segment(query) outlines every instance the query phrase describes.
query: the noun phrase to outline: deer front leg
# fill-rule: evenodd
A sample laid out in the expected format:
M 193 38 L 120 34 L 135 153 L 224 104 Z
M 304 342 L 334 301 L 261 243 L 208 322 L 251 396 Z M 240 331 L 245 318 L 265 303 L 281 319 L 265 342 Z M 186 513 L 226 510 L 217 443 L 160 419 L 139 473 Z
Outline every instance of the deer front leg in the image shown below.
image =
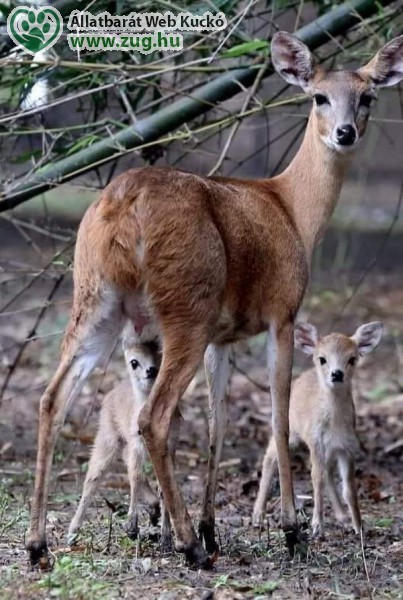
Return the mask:
M 294 501 L 293 485 L 290 460 L 289 441 L 289 405 L 294 343 L 293 338 L 293 324 L 289 322 L 280 323 L 274 322 L 271 326 L 269 332 L 268 360 L 272 401 L 272 427 L 277 451 L 281 496 L 281 505 L 282 525 L 290 555 L 294 555 L 296 550 L 305 554 L 306 546 L 306 540 L 300 531 L 298 526 Z
M 253 513 L 253 524 L 260 527 L 263 523 L 266 510 L 266 506 L 272 481 L 277 468 L 277 452 L 274 437 L 272 437 L 266 451 L 263 463 L 261 479 L 257 498 L 255 502 Z
M 205 354 L 205 368 L 209 397 L 209 451 L 206 484 L 199 526 L 199 537 L 204 541 L 207 552 L 211 555 L 219 550 L 215 538 L 215 499 L 219 465 L 227 423 L 227 389 L 229 373 L 229 346 L 217 346 L 212 344 L 207 347 Z

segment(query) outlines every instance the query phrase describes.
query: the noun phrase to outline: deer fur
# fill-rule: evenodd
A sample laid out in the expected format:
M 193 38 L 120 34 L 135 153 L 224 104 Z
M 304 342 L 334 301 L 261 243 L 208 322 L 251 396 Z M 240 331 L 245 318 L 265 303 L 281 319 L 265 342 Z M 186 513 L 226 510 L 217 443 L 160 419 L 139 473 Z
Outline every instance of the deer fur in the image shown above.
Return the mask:
M 160 505 L 159 500 L 149 483 L 144 471 L 147 454 L 143 441 L 138 431 L 138 415 L 146 402 L 160 367 L 161 353 L 158 344 L 155 340 L 142 341 L 133 333 L 131 323 L 125 329 L 123 339 L 123 347 L 129 378 L 121 382 L 107 394 L 103 400 L 98 428 L 83 488 L 83 492 L 78 508 L 69 528 L 69 542 L 73 543 L 81 526 L 86 511 L 97 486 L 116 457 L 120 452 L 127 466 L 130 486 L 130 500 L 126 530 L 128 536 L 132 539 L 136 539 L 139 533 L 138 518 L 139 503 L 141 499 L 146 503 L 152 525 L 156 525 L 160 515 Z M 162 511 L 161 528 L 161 546 L 164 551 L 169 551 L 172 547 L 170 520 L 168 510 L 164 507 Z M 174 460 L 179 431 L 180 416 L 178 410 L 174 416 L 170 434 L 170 452 Z
M 343 487 L 343 497 L 348 507 L 354 531 L 358 534 L 361 528 L 361 518 L 355 480 L 355 455 L 359 447 L 355 427 L 355 410 L 352 389 L 352 380 L 359 357 L 370 352 L 379 344 L 382 334 L 382 325 L 379 321 L 361 325 L 352 337 L 337 333 L 333 333 L 318 339 L 317 329 L 311 324 L 298 324 L 294 331 L 296 347 L 308 354 L 313 355 L 314 368 L 306 371 L 293 382 L 290 399 L 290 445 L 294 446 L 303 441 L 309 449 L 311 460 L 311 474 L 314 492 L 314 510 L 312 525 L 314 535 L 323 535 L 323 513 L 324 489 L 326 484 L 336 519 L 344 524 L 348 519 L 337 489 L 336 473 L 339 469 Z M 277 454 L 274 440 L 272 437 L 265 454 L 259 492 L 254 506 L 253 521 L 256 526 L 262 524 L 271 483 L 276 470 Z
M 47 565 L 46 508 L 54 449 L 65 415 L 91 371 L 106 361 L 127 317 L 139 333 L 145 328 L 156 329 L 163 351 L 160 372 L 148 399 L 137 420 L 167 506 L 175 534 L 177 550 L 183 552 L 191 565 L 210 568 L 217 551 L 214 529 L 214 499 L 226 417 L 225 402 L 229 344 L 268 330 L 268 361 L 273 404 L 272 421 L 278 454 L 282 505 L 282 525 L 291 553 L 301 538 L 295 510 L 288 440 L 288 414 L 293 352 L 293 325 L 307 286 L 312 252 L 335 206 L 348 163 L 365 130 L 369 114 L 369 105 L 377 86 L 389 85 L 403 78 L 403 35 L 388 43 L 363 70 L 328 73 L 319 67 L 307 47 L 296 37 L 281 31 L 272 38 L 272 60 L 281 77 L 302 87 L 315 100 L 303 142 L 293 161 L 282 174 L 271 179 L 251 180 L 201 176 L 167 168 L 135 168 L 113 179 L 86 213 L 79 228 L 75 256 L 73 310 L 64 338 L 60 363 L 40 402 L 37 467 L 27 546 L 32 564 Z M 174 465 L 168 450 L 169 429 L 177 405 L 204 356 L 209 392 L 210 420 L 210 448 L 206 488 L 199 530 L 203 540 L 197 538 L 175 475 Z

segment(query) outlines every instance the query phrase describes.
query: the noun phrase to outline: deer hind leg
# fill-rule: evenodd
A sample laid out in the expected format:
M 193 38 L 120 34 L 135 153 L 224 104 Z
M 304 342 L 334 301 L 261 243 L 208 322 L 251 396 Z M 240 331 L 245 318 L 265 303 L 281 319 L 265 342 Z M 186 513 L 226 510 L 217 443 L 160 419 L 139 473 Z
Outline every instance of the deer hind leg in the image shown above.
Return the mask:
M 161 499 L 161 540 L 160 544 L 161 548 L 161 552 L 166 553 L 173 551 L 173 545 L 170 516 L 169 511 L 163 499 L 162 493 L 160 491 Z M 173 464 L 175 467 L 175 456 L 179 438 L 181 416 L 179 410 L 176 410 L 173 416 L 171 423 L 168 444 L 169 452 Z
M 99 482 L 116 456 L 118 452 L 120 445 L 116 436 L 111 435 L 109 423 L 104 426 L 102 420 L 98 431 L 88 467 L 88 471 L 85 480 L 81 499 L 75 515 L 72 520 L 69 528 L 68 539 L 69 544 L 74 543 L 77 533 L 81 527 L 84 516 Z
M 37 459 L 34 492 L 31 507 L 31 519 L 26 545 L 32 566 L 38 564 L 45 568 L 49 566 L 46 537 L 46 510 L 52 462 L 56 442 L 67 413 L 71 405 L 80 392 L 84 383 L 94 368 L 108 359 L 123 325 L 120 299 L 110 291 L 101 296 L 91 297 L 91 304 L 87 299 L 87 310 L 81 313 L 78 307 L 73 313 L 64 341 L 61 361 L 57 370 L 41 399 L 40 404 Z
M 272 437 L 267 448 L 263 462 L 262 473 L 257 497 L 254 505 L 253 514 L 253 524 L 256 526 L 260 526 L 263 524 L 266 510 L 266 506 L 272 482 L 277 470 L 277 452 L 274 437 Z
M 211 343 L 207 348 L 204 359 L 209 398 L 209 453 L 207 471 L 207 478 L 199 526 L 199 538 L 204 541 L 207 552 L 212 554 L 218 551 L 218 546 L 215 540 L 215 499 L 219 466 L 227 423 L 227 389 L 229 374 L 229 346 L 218 346 Z
M 202 327 L 189 329 L 189 321 L 182 326 L 176 325 L 172 331 L 166 331 L 164 336 L 162 364 L 156 381 L 146 404 L 139 415 L 139 429 L 144 438 L 159 484 L 163 496 L 163 500 L 169 512 L 176 537 L 176 549 L 185 553 L 187 559 L 192 565 L 209 568 L 210 560 L 195 533 L 175 475 L 173 460 L 168 448 L 168 438 L 172 419 L 178 403 L 194 375 L 202 359 L 207 343 L 207 335 Z
M 300 530 L 298 526 L 294 500 L 293 484 L 290 461 L 289 438 L 289 404 L 294 341 L 293 336 L 293 325 L 291 321 L 283 321 L 282 323 L 274 322 L 269 329 L 269 343 L 268 350 L 270 383 L 272 399 L 272 427 L 277 451 L 281 496 L 281 505 L 282 525 L 290 555 L 294 555 L 296 550 L 303 556 L 306 552 L 306 538 Z
M 349 510 L 353 526 L 355 533 L 360 534 L 362 524 L 358 498 L 355 479 L 355 464 L 354 457 L 351 455 L 339 457 L 339 467 L 342 480 L 343 490 L 343 496 Z

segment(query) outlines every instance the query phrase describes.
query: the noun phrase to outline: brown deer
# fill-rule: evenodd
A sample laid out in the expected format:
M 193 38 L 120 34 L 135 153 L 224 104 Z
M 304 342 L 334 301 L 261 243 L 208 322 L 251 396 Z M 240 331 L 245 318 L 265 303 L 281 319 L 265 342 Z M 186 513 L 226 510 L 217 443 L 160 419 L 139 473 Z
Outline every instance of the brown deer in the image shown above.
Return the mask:
M 326 483 L 336 519 L 343 524 L 347 522 L 346 512 L 341 502 L 336 481 L 336 471 L 339 470 L 343 486 L 343 496 L 349 510 L 353 527 L 357 535 L 361 529 L 361 518 L 355 482 L 355 456 L 359 447 L 355 426 L 355 410 L 352 389 L 352 380 L 359 357 L 370 352 L 379 344 L 383 329 L 381 322 L 372 322 L 360 326 L 352 337 L 334 332 L 319 339 L 316 327 L 307 323 L 296 325 L 294 332 L 295 346 L 304 352 L 313 356 L 314 368 L 304 372 L 293 382 L 290 398 L 290 446 L 296 445 L 302 441 L 307 445 L 310 453 L 312 467 L 311 472 L 314 491 L 314 510 L 312 525 L 314 535 L 323 536 L 323 491 Z M 253 517 L 254 524 L 260 526 L 263 522 L 268 495 L 277 464 L 277 454 L 274 439 L 271 438 L 264 460 L 258 496 L 255 503 Z
M 75 515 L 69 527 L 69 543 L 74 542 L 81 527 L 85 513 L 97 486 L 118 453 L 122 453 L 128 472 L 130 487 L 130 502 L 126 527 L 127 535 L 132 539 L 136 539 L 139 533 L 138 516 L 140 498 L 146 503 L 152 525 L 156 525 L 161 512 L 158 498 L 153 491 L 143 470 L 146 459 L 146 452 L 143 441 L 138 432 L 138 415 L 145 404 L 157 376 L 161 360 L 161 355 L 158 339 L 148 336 L 140 338 L 134 334 L 133 327 L 125 327 L 123 338 L 123 347 L 129 378 L 121 382 L 108 393 L 103 400 L 98 429 L 85 480 L 81 499 Z M 169 512 L 163 506 L 161 522 L 161 549 L 168 552 L 172 546 Z M 173 460 L 179 434 L 180 418 L 179 412 L 175 412 L 170 433 L 170 450 Z
M 68 409 L 92 370 L 106 361 L 127 317 L 137 331 L 152 325 L 158 330 L 163 350 L 161 368 L 148 400 L 139 416 L 139 425 L 171 518 L 178 551 L 184 552 L 190 564 L 208 568 L 217 549 L 214 537 L 214 501 L 218 466 L 226 422 L 225 407 L 229 344 L 268 330 L 268 357 L 273 409 L 272 424 L 277 448 L 282 501 L 282 525 L 291 552 L 300 537 L 295 510 L 288 444 L 289 432 L 288 413 L 293 351 L 293 325 L 307 285 L 312 251 L 335 207 L 347 166 L 364 133 L 376 87 L 393 85 L 403 79 L 403 35 L 391 41 L 358 71 L 324 72 L 307 48 L 297 37 L 281 31 L 272 38 L 272 60 L 277 71 L 287 82 L 299 85 L 315 100 L 302 145 L 287 170 L 273 179 L 252 180 L 206 177 L 167 168 L 143 168 L 130 170 L 112 181 L 86 213 L 79 228 L 75 257 L 73 310 L 63 343 L 60 365 L 41 399 L 36 477 L 27 546 L 32 564 L 47 565 L 46 508 L 54 446 Z M 206 548 L 196 535 L 178 484 L 168 448 L 170 424 L 178 402 L 199 366 L 205 355 L 210 408 L 210 451 L 205 495 L 199 531 Z

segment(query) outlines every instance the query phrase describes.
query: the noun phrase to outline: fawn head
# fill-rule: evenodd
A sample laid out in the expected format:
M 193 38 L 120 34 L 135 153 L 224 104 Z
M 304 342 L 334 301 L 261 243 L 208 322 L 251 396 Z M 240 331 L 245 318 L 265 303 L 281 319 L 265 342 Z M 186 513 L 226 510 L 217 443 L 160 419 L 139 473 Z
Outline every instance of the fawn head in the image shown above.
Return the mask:
M 295 346 L 307 354 L 313 355 L 313 360 L 321 385 L 331 389 L 336 389 L 350 384 L 359 357 L 372 351 L 380 342 L 383 330 L 382 322 L 370 322 L 359 327 L 351 337 L 337 333 L 332 333 L 319 339 L 316 327 L 308 323 L 303 323 L 296 325 L 294 333 Z
M 162 356 L 158 339 L 143 339 L 136 334 L 131 324 L 128 324 L 124 331 L 122 343 L 127 367 L 130 378 L 135 387 L 144 393 L 149 394 L 157 376 L 160 366 Z
M 345 153 L 355 148 L 365 132 L 370 112 L 371 103 L 376 97 L 376 88 L 394 85 L 403 79 L 403 36 L 399 36 L 388 43 L 364 66 L 355 71 L 341 71 L 327 72 L 319 66 L 307 46 L 296 37 L 286 32 L 278 32 L 273 36 L 271 48 L 273 65 L 278 73 L 289 83 L 300 86 L 314 101 L 312 119 L 322 141 L 327 147 L 339 153 Z

